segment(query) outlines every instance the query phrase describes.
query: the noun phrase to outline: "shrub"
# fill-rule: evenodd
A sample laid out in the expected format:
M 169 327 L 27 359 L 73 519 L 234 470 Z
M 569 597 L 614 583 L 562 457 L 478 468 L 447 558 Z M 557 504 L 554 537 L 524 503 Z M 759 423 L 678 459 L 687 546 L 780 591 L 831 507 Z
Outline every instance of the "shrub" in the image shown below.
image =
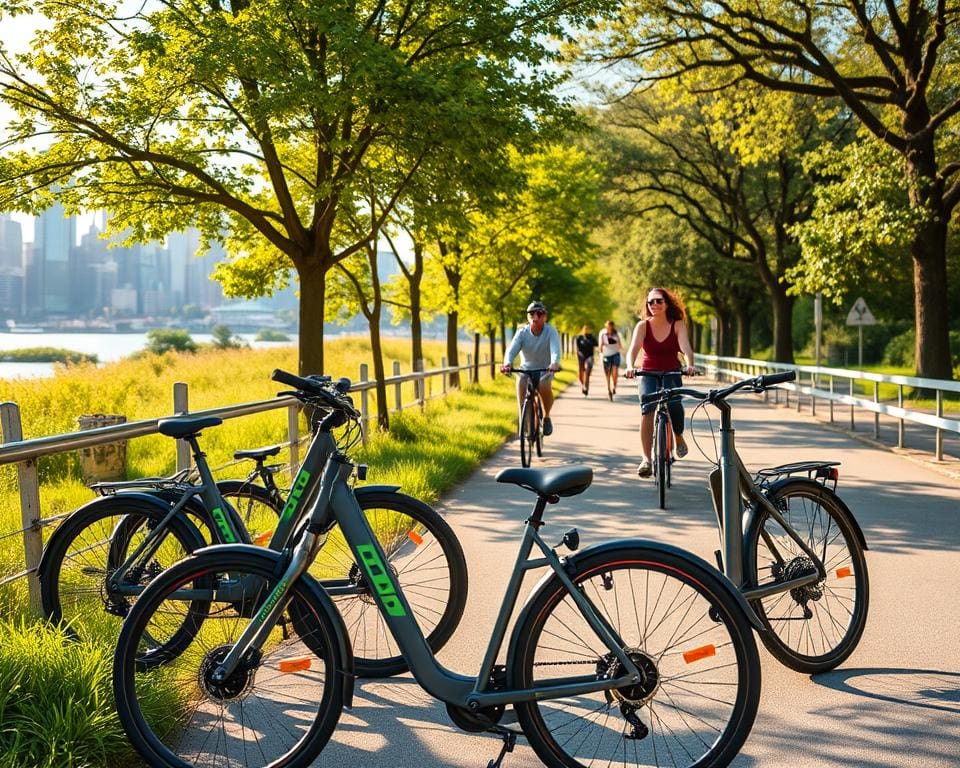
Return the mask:
M 160 355 L 170 351 L 183 352 L 193 352 L 197 351 L 197 346 L 191 337 L 188 331 L 181 329 L 152 329 L 147 333 L 148 343 L 145 349 L 149 352 Z

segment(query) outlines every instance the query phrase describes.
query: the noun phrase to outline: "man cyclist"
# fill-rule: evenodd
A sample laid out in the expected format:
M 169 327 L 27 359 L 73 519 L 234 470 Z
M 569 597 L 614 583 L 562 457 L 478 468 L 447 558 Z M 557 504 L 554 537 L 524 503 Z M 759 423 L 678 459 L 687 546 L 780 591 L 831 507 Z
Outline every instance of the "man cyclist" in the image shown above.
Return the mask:
M 520 371 L 546 369 L 539 379 L 538 387 L 544 408 L 543 435 L 548 436 L 552 434 L 553 428 L 550 413 L 553 402 L 552 383 L 553 373 L 560 369 L 560 339 L 558 330 L 547 322 L 547 308 L 541 301 L 532 301 L 527 308 L 528 324 L 520 327 L 513 338 L 507 350 L 500 369 L 502 373 L 510 373 L 513 369 L 512 362 L 518 353 L 521 358 Z M 522 409 L 530 377 L 526 375 L 517 376 L 517 391 L 518 409 Z

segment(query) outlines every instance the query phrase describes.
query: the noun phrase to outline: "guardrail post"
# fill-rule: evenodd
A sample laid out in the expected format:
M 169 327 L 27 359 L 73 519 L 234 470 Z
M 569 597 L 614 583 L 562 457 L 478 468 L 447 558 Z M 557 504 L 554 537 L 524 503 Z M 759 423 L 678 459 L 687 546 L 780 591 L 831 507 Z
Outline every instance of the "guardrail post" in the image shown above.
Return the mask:
M 811 383 L 811 415 L 815 417 L 816 415 L 816 396 L 815 394 L 817 386 L 817 379 L 816 370 L 811 373 L 810 385 Z
M 898 419 L 898 448 L 905 448 L 905 421 L 902 417 Z M 898 407 L 903 410 L 904 402 L 903 385 L 898 383 Z
M 296 403 L 287 407 L 287 422 L 288 434 L 290 474 L 291 482 L 295 477 L 299 468 L 299 407 Z
M 874 438 L 879 440 L 880 434 L 880 428 L 879 424 L 880 416 L 879 411 L 874 411 Z M 874 400 L 875 404 L 879 404 L 879 382 L 874 381 Z
M 185 414 L 189 413 L 188 400 L 188 385 L 184 382 L 175 382 L 173 386 L 173 412 L 176 414 Z M 191 467 L 191 458 L 189 445 L 182 439 L 176 440 L 176 458 L 178 471 Z
M 424 403 L 425 391 L 424 378 L 421 374 L 414 379 L 415 387 L 415 400 L 421 407 Z M 415 361 L 414 366 L 414 373 L 422 374 L 424 370 L 424 361 L 422 358 Z
M 830 397 L 829 402 L 829 419 L 830 423 L 834 423 L 834 397 L 835 393 L 834 382 L 834 377 L 831 373 L 830 377 L 829 386 Z
M 365 387 L 361 392 L 361 439 L 364 446 L 367 444 L 367 430 L 369 414 L 369 396 L 368 391 Z M 364 363 L 360 365 L 359 379 L 361 384 L 368 382 L 368 365 Z
M 855 409 L 852 400 L 854 396 L 854 379 L 851 377 L 849 380 L 849 395 L 851 399 L 850 408 L 850 430 L 855 432 Z
M 447 375 L 448 374 L 444 373 L 441 378 L 442 382 L 442 393 L 446 396 L 447 388 Z M 441 369 L 447 369 L 447 357 L 441 357 Z M 468 363 L 469 361 L 469 354 L 468 356 Z
M 394 391 L 395 407 L 395 412 L 400 412 L 402 409 L 402 384 L 398 381 L 395 385 Z M 399 361 L 394 361 L 393 366 L 393 375 L 396 379 L 400 376 L 401 370 Z
M 935 433 L 935 445 L 936 461 L 943 461 L 943 432 L 942 428 L 938 426 Z M 942 390 L 937 389 L 936 396 L 936 414 L 938 418 L 943 418 L 943 395 Z
M 474 374 L 474 358 L 473 354 L 469 353 L 467 355 L 468 379 L 468 384 L 473 384 L 476 380 Z
M 39 483 L 35 458 L 17 463 L 18 487 L 19 487 L 25 563 L 27 572 L 29 604 L 31 612 L 35 615 L 40 615 L 42 608 L 39 580 L 39 576 L 36 570 L 39 564 L 43 546 L 40 519 Z M 19 408 L 16 403 L 8 402 L 0 405 L 0 425 L 5 443 L 19 441 L 23 439 Z

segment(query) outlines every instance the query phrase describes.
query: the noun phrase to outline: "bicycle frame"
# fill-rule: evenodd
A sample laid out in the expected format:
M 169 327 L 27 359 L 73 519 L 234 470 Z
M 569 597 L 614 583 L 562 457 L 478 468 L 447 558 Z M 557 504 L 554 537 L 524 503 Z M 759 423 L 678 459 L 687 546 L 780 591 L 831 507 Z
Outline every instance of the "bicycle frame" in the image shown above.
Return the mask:
M 622 649 L 620 640 L 599 616 L 589 599 L 576 588 L 558 556 L 537 532 L 547 500 L 539 497 L 532 515 L 527 521 L 517 556 L 481 667 L 476 677 L 465 676 L 451 671 L 439 664 L 430 649 L 395 576 L 385 565 L 386 557 L 348 485 L 353 466 L 342 453 L 329 456 L 321 481 L 320 491 L 312 506 L 304 535 L 294 549 L 288 566 L 260 610 L 213 674 L 213 680 L 226 680 L 247 653 L 254 653 L 270 632 L 286 605 L 291 585 L 304 574 L 325 533 L 336 523 L 373 587 L 371 592 L 386 623 L 417 681 L 432 696 L 449 704 L 473 709 L 510 703 L 584 694 L 623 686 L 641 679 L 641 672 Z M 573 677 L 530 688 L 490 691 L 491 673 L 506 636 L 508 624 L 516 606 L 525 573 L 530 569 L 549 567 L 564 585 L 589 625 L 623 666 L 625 673 L 621 677 L 598 680 L 596 675 Z M 534 545 L 540 550 L 542 557 L 530 558 Z

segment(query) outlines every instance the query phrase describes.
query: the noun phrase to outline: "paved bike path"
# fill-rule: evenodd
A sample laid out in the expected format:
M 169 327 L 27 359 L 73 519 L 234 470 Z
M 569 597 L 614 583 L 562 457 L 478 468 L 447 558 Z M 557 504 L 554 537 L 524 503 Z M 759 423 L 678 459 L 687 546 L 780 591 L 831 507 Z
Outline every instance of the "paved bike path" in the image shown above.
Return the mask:
M 840 491 L 863 527 L 867 539 L 871 597 L 867 629 L 858 650 L 838 670 L 812 678 L 783 668 L 762 649 L 763 693 L 756 725 L 734 767 L 761 766 L 887 768 L 955 768 L 960 762 L 960 599 L 954 586 L 960 573 L 960 482 L 935 473 L 890 452 L 873 448 L 784 408 L 775 408 L 745 394 L 733 402 L 738 445 L 748 467 L 760 467 L 801 459 L 826 458 L 842 460 Z M 555 430 L 538 465 L 588 464 L 594 468 L 594 484 L 583 494 L 547 508 L 545 537 L 558 542 L 567 527 L 577 526 L 583 546 L 620 536 L 646 537 L 677 544 L 711 561 L 718 542 L 705 480 L 710 464 L 699 451 L 715 456 L 712 434 L 702 411 L 688 430 L 689 456 L 676 465 L 666 511 L 658 510 L 653 482 L 637 478 L 639 416 L 634 385 L 622 380 L 614 403 L 598 392 L 585 399 L 574 386 L 557 399 L 553 414 Z M 502 743 L 491 735 L 464 733 L 453 726 L 443 706 L 426 695 L 409 676 L 383 681 L 359 682 L 353 710 L 345 710 L 336 734 L 315 764 L 327 768 L 485 768 Z M 470 576 L 470 592 L 463 622 L 439 659 L 451 670 L 472 675 L 479 665 L 513 561 L 522 524 L 534 497 L 515 487 L 493 482 L 500 468 L 519 465 L 519 446 L 514 439 L 439 505 L 464 545 Z M 522 738 L 504 761 L 504 768 L 534 768 L 541 764 Z

